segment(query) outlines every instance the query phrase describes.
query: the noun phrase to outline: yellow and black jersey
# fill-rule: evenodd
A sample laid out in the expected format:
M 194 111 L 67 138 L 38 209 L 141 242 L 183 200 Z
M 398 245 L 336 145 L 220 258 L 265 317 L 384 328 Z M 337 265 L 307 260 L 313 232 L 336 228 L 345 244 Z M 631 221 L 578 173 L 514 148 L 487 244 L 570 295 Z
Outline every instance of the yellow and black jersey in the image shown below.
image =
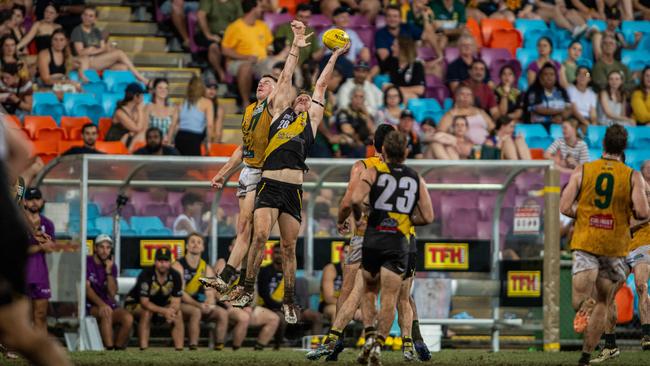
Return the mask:
M 271 264 L 260 269 L 257 282 L 258 297 L 257 302 L 260 305 L 272 310 L 280 310 L 283 300 L 285 292 L 285 287 L 282 270 L 278 270 Z
M 162 283 L 159 282 L 155 271 L 153 267 L 149 267 L 142 270 L 136 281 L 136 285 L 131 289 L 126 298 L 125 305 L 132 305 L 140 303 L 140 298 L 144 297 L 148 298 L 150 302 L 158 306 L 164 307 L 170 302 L 173 297 L 182 297 L 182 282 L 181 275 L 171 268 L 165 277 L 165 281 Z
M 268 99 L 265 99 L 249 105 L 245 110 L 242 122 L 243 156 L 243 160 L 246 165 L 255 168 L 262 168 L 264 161 L 264 156 L 268 141 L 268 131 L 272 120 L 272 116 L 268 106 Z
M 414 227 L 410 219 L 419 199 L 419 175 L 412 169 L 402 164 L 389 164 L 381 162 L 374 167 L 378 173 L 369 193 L 370 211 L 363 246 L 369 248 L 385 249 L 389 248 L 396 249 L 401 247 L 404 251 L 409 251 L 411 246 L 411 238 L 414 232 Z
M 633 170 L 620 161 L 608 159 L 600 159 L 583 165 L 582 181 L 579 192 L 576 223 L 571 243 L 571 249 L 584 251 L 597 255 L 613 257 L 622 257 L 627 255 L 629 244 L 631 239 L 629 222 L 632 216 L 631 183 Z
M 307 171 L 308 169 L 305 163 L 308 154 L 315 140 L 308 112 L 296 113 L 292 108 L 288 108 L 282 113 L 272 122 L 268 133 L 268 143 L 265 153 L 265 159 L 262 170 L 280 170 L 286 168 Z
M 340 295 L 340 294 L 343 282 L 343 272 L 342 267 L 340 262 L 335 264 L 334 265 L 336 272 L 336 276 L 334 279 L 334 295 L 337 299 Z M 322 295 L 323 290 L 321 286 L 321 289 L 320 302 L 324 302 L 323 293 Z
M 177 261 L 182 265 L 183 269 L 183 278 L 185 285 L 184 291 L 192 297 L 196 299 L 204 293 L 204 288 L 199 281 L 199 277 L 206 277 L 206 270 L 207 264 L 202 258 L 196 268 L 191 267 L 187 261 L 185 257 L 182 258 Z
M 373 156 L 359 161 L 364 165 L 365 169 L 370 169 L 375 168 L 378 164 L 382 163 L 381 158 L 377 156 Z M 363 237 L 365 234 L 366 225 L 360 225 L 355 227 L 354 236 Z M 361 221 L 365 224 L 367 224 L 367 214 L 365 211 L 362 216 Z

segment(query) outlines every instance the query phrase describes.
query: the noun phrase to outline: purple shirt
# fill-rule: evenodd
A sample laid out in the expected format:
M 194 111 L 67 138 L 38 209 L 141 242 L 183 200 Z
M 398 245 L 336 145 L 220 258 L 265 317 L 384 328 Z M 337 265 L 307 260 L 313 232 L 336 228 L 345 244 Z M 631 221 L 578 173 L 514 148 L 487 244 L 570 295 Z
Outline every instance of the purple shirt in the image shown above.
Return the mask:
M 111 297 L 108 292 L 106 269 L 105 265 L 102 263 L 97 264 L 94 259 L 94 257 L 89 255 L 87 258 L 87 280 L 94 291 L 104 302 L 112 308 L 115 309 L 117 305 L 114 298 Z M 117 279 L 117 268 L 115 264 L 112 264 L 111 273 L 114 279 Z M 95 305 L 88 301 L 87 304 L 88 308 Z
M 528 65 L 527 71 L 532 71 L 536 73 L 536 74 L 540 72 L 540 68 L 538 65 L 537 60 L 535 60 Z M 559 78 L 559 73 L 561 68 L 561 64 L 554 60 L 550 60 L 549 62 L 553 65 Z
M 49 280 L 48 269 L 46 261 L 45 253 L 41 251 L 28 256 L 26 268 L 26 280 L 27 284 L 35 284 L 49 288 Z M 40 215 L 41 225 L 41 230 L 55 240 L 55 228 L 53 223 L 43 215 Z M 38 245 L 37 240 L 32 236 L 29 241 L 29 245 Z

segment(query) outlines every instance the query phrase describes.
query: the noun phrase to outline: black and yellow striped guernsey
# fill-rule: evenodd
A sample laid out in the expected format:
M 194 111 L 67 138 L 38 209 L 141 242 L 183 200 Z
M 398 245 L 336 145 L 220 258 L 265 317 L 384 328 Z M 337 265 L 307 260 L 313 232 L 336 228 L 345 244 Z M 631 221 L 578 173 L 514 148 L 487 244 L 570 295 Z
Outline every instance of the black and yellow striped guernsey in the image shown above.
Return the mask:
M 266 148 L 263 170 L 272 170 L 291 169 L 307 171 L 308 169 L 305 163 L 308 154 L 315 140 L 308 112 L 297 113 L 290 107 L 285 110 L 282 114 L 271 123 L 268 136 L 268 144 Z
M 264 162 L 264 153 L 268 143 L 268 132 L 272 119 L 272 115 L 268 108 L 268 98 L 262 101 L 251 104 L 246 108 L 243 118 L 241 127 L 242 131 L 243 147 L 243 160 L 246 165 L 253 168 L 261 168 Z
M 183 277 L 185 284 L 184 291 L 188 294 L 193 298 L 198 300 L 199 296 L 204 293 L 204 289 L 199 280 L 200 277 L 206 277 L 206 271 L 207 263 L 201 258 L 197 268 L 194 268 L 190 266 L 185 257 L 182 258 L 177 261 L 182 265 L 183 269 Z

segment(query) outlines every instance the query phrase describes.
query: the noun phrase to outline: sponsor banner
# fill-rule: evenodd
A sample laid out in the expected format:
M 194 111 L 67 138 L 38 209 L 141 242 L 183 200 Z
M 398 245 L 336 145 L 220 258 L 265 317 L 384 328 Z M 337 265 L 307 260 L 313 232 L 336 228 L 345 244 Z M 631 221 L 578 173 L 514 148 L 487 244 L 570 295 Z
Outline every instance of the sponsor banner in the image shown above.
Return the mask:
M 86 243 L 87 251 L 88 255 L 93 255 L 94 253 L 94 240 L 88 239 L 87 238 Z
M 540 206 L 524 206 L 515 208 L 513 230 L 513 234 L 518 235 L 538 234 L 540 230 Z
M 501 306 L 518 306 L 525 307 L 542 306 L 543 302 L 542 298 L 543 292 L 543 274 L 542 276 L 543 262 L 540 260 L 527 260 L 523 261 L 501 261 Z
M 469 269 L 469 243 L 426 243 L 424 247 L 424 270 L 463 270 L 465 271 Z
M 508 271 L 506 275 L 507 287 L 507 297 L 519 297 L 536 298 L 541 296 L 541 271 Z
M 154 240 L 140 240 L 140 267 L 153 266 L 155 253 L 158 249 L 166 247 L 171 251 L 172 257 L 172 262 L 183 256 L 185 252 L 185 239 L 156 239 Z
M 280 242 L 277 240 L 270 240 L 265 243 L 264 254 L 264 256 L 260 267 L 264 267 L 272 263 L 272 255 L 273 247 Z
M 340 263 L 344 254 L 343 252 L 343 248 L 345 243 L 344 241 L 333 241 L 330 243 L 331 247 L 331 251 L 330 262 L 334 264 L 336 264 Z

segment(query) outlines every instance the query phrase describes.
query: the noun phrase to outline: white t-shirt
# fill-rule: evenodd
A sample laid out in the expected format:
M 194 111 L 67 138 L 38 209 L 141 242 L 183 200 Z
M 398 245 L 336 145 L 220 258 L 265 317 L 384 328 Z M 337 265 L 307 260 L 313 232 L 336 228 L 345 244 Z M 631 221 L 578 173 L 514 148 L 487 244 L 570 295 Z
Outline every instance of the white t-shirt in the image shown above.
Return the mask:
M 179 228 L 180 223 L 184 221 L 188 221 L 192 228 L 192 232 L 197 232 L 197 225 L 195 219 L 188 216 L 184 214 L 180 214 L 176 219 L 173 224 L 173 235 L 178 236 L 182 236 L 191 234 L 185 230 Z
M 572 104 L 576 105 L 578 110 L 583 117 L 589 117 L 591 108 L 596 108 L 597 104 L 597 95 L 591 88 L 587 88 L 584 92 L 578 90 L 575 85 L 568 85 L 567 92 L 570 100 Z
M 365 97 L 365 107 L 370 115 L 374 116 L 383 103 L 383 94 L 376 85 L 366 80 L 363 85 Z M 339 109 L 346 109 L 350 104 L 352 93 L 357 85 L 352 77 L 344 82 L 339 89 L 336 100 L 337 100 L 337 105 Z

